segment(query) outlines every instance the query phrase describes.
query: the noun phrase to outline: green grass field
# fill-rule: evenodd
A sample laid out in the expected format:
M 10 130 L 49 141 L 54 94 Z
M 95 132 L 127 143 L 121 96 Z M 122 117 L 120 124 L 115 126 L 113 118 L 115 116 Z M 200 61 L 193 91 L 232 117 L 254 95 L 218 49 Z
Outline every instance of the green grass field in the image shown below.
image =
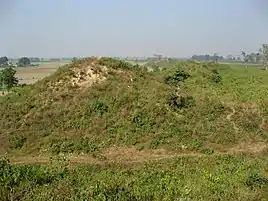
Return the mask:
M 201 63 L 190 61 L 176 61 L 155 63 L 149 62 L 144 66 L 136 66 L 126 62 L 106 58 L 98 59 L 90 58 L 77 61 L 58 69 L 56 73 L 32 85 L 15 89 L 14 92 L 0 98 L 0 153 L 5 158 L 0 163 L 0 197 L 4 200 L 244 200 L 268 200 L 268 90 L 268 72 L 256 66 L 245 67 L 238 64 Z M 155 71 L 148 72 L 147 67 Z

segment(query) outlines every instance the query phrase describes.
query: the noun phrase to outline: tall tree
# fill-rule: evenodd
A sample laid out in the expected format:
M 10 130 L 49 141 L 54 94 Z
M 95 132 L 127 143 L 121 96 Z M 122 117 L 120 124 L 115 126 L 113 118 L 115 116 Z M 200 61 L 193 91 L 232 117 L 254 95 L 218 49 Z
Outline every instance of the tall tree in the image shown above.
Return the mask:
M 40 62 L 40 58 L 36 57 L 33 57 L 29 58 L 31 62 Z
M 249 62 L 252 63 L 256 63 L 257 58 L 256 60 L 257 54 L 256 53 L 252 53 L 248 55 Z
M 30 65 L 31 63 L 30 59 L 26 57 L 21 57 L 23 58 L 20 58 L 17 64 L 18 67 L 25 67 Z
M 0 66 L 4 65 L 8 65 L 8 59 L 5 55 L 4 57 L 0 57 Z
M 260 64 L 258 63 L 260 63 L 262 58 L 260 57 L 262 57 L 259 51 L 258 53 L 257 51 L 256 56 L 256 63 Z
M 7 88 L 7 90 L 11 90 L 10 89 L 18 84 L 18 80 L 16 76 L 15 78 L 16 71 L 12 67 L 8 67 L 8 68 L 3 69 L 5 70 L 0 71 L 0 82 L 1 88 Z
M 264 65 L 266 70 L 268 70 L 268 44 L 262 44 L 262 46 L 259 51 L 263 65 Z
M 246 52 L 242 51 L 241 54 L 246 65 L 246 69 L 248 67 L 249 57 L 249 56 Z

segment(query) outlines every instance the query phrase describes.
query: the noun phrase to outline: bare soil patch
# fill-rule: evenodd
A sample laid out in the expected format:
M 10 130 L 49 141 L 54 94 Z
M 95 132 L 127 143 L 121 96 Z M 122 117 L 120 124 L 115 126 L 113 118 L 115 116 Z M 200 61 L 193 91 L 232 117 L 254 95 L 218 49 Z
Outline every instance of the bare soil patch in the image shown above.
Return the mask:
M 53 68 L 34 67 L 33 67 L 29 67 L 25 68 L 17 68 L 17 76 L 19 80 L 19 84 L 32 84 L 48 76 L 53 73 L 57 70 L 57 67 Z
M 209 155 L 196 152 L 176 152 L 168 151 L 164 149 L 146 150 L 139 151 L 134 147 L 113 147 L 106 150 L 103 153 L 92 156 L 86 155 L 70 155 L 65 157 L 73 164 L 96 164 L 111 163 L 132 164 L 160 160 L 168 159 L 176 157 L 204 157 L 226 155 L 235 155 L 243 153 L 256 155 L 260 155 L 268 150 L 268 143 L 243 143 L 236 146 L 221 150 L 222 151 L 215 151 L 214 154 Z M 15 164 L 45 164 L 49 162 L 50 158 L 49 156 L 38 156 L 34 157 L 28 156 L 20 156 L 18 157 L 11 157 L 11 162 Z
M 16 68 L 17 73 L 16 76 L 17 76 L 19 80 L 19 84 L 32 84 L 52 74 L 61 66 L 68 63 L 69 62 L 58 62 L 60 63 L 54 62 L 47 62 L 45 63 L 40 63 L 40 65 L 36 67 L 20 67 Z

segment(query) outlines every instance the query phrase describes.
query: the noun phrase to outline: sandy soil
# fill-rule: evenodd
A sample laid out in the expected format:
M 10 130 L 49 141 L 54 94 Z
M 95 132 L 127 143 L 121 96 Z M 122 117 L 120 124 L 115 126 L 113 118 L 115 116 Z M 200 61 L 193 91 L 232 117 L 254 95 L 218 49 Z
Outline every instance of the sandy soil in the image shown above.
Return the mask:
M 45 77 L 50 75 L 53 73 L 61 66 L 68 63 L 68 62 L 49 62 L 45 63 L 40 63 L 38 67 L 26 67 L 28 68 L 20 67 L 16 68 L 17 73 L 16 76 L 18 77 L 20 85 L 21 84 L 30 84 L 34 83 L 39 80 L 44 78 Z

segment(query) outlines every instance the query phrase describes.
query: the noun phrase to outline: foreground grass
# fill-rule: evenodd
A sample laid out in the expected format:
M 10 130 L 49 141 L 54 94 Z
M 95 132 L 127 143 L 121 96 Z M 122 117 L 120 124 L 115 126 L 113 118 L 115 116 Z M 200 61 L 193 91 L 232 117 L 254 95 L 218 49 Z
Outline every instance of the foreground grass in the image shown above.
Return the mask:
M 159 162 L 140 164 L 131 167 L 120 164 L 80 166 L 69 166 L 67 161 L 52 160 L 48 166 L 28 165 L 15 166 L 10 164 L 5 160 L 1 161 L 0 168 L 0 194 L 1 200 L 20 200 L 24 201 L 37 200 L 244 200 L 268 200 L 268 161 L 267 157 L 257 157 L 246 155 L 235 156 L 228 155 L 224 156 L 195 158 L 189 157 L 184 157 L 176 158 Z

